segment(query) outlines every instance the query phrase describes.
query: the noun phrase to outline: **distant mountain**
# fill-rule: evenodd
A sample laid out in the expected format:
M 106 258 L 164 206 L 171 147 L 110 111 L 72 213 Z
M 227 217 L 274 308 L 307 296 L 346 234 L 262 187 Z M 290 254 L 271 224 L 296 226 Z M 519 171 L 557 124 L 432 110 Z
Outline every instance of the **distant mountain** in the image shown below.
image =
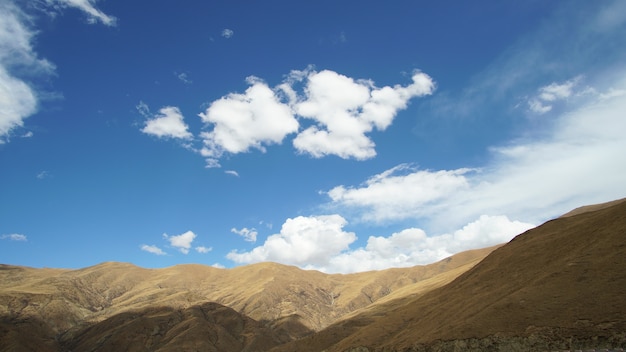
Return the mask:
M 464 252 L 430 265 L 343 275 L 330 275 L 273 263 L 256 264 L 227 270 L 200 265 L 182 265 L 161 269 L 144 269 L 131 264 L 110 262 L 78 270 L 45 269 L 0 265 L 0 351 L 262 351 L 312 334 L 337 321 L 375 303 L 427 291 L 447 283 L 476 264 L 497 247 Z
M 372 305 L 347 319 L 341 320 L 314 335 L 276 347 L 273 351 L 480 351 L 545 351 L 626 347 L 626 202 L 621 200 L 605 204 L 580 208 L 518 236 L 509 243 L 494 251 L 477 265 L 464 273 L 450 283 L 413 297 L 406 295 L 398 299 Z

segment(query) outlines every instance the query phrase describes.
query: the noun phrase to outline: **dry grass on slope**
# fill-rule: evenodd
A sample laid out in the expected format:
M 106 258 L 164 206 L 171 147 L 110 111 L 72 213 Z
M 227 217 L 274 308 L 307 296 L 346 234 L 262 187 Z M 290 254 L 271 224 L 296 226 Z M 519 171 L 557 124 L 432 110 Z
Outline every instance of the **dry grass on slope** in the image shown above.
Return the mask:
M 477 265 L 447 285 L 431 291 L 401 307 L 396 307 L 332 347 L 331 351 L 342 351 L 359 346 L 367 346 L 372 349 L 402 350 L 435 344 L 446 346 L 442 341 L 452 341 L 455 346 L 482 339 L 482 350 L 496 349 L 498 343 L 505 344 L 507 339 L 520 337 L 532 339 L 531 343 L 556 349 L 569 348 L 574 340 L 582 344 L 588 343 L 622 345 L 626 344 L 626 300 L 624 296 L 626 282 L 626 202 L 619 202 L 610 207 L 550 221 L 517 237 L 509 243 L 499 248 Z
M 74 351 L 171 351 L 263 351 L 286 341 L 273 331 L 259 323 L 228 308 L 215 303 L 207 303 L 178 310 L 168 307 L 155 307 L 118 314 L 91 326 L 64 334 L 59 338 L 64 349 Z
M 447 284 L 478 263 L 485 257 L 499 246 L 464 252 L 434 264 L 436 266 L 455 261 L 464 264 L 422 280 L 401 287 L 366 307 L 348 314 L 328 327 L 319 332 L 288 344 L 277 346 L 271 352 L 282 352 L 293 351 L 308 352 L 321 351 L 329 348 L 340 341 L 372 323 L 377 319 L 386 315 L 389 311 L 400 310 L 416 298 L 430 291 Z M 392 269 L 389 274 L 393 273 Z

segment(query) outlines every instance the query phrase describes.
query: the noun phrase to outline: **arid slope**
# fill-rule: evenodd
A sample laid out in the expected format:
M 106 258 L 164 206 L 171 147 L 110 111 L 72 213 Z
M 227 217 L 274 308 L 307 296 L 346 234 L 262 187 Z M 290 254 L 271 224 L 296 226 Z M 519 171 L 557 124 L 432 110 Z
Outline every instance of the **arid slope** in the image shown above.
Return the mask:
M 572 348 L 626 347 L 626 202 L 620 201 L 606 207 L 597 206 L 550 221 L 519 236 L 493 252 L 482 261 L 450 283 L 412 298 L 405 296 L 402 300 L 388 302 L 386 311 L 376 316 L 367 311 L 331 326 L 317 334 L 285 346 L 281 346 L 276 350 L 319 350 L 337 351 L 356 350 L 359 346 L 361 351 L 430 351 L 467 350 L 486 351 L 509 350 L 564 350 Z M 327 338 L 329 332 L 336 334 L 332 343 Z
M 103 347 L 115 345 L 115 337 L 145 333 L 150 326 L 160 325 L 164 316 L 170 316 L 162 334 L 173 334 L 177 327 L 203 324 L 190 323 L 197 316 L 213 324 L 213 330 L 221 331 L 239 341 L 234 350 L 256 345 L 247 344 L 257 332 L 265 336 L 264 347 L 285 342 L 311 334 L 358 310 L 389 298 L 402 296 L 405 287 L 429 281 L 428 290 L 442 285 L 477 263 L 496 247 L 465 252 L 430 265 L 344 275 L 330 275 L 273 263 L 263 263 L 225 270 L 201 265 L 182 265 L 161 269 L 144 269 L 131 264 L 110 262 L 79 270 L 41 269 L 0 265 L 0 350 L 19 350 L 17 346 L 27 346 L 24 350 L 56 351 L 71 347 L 75 352 L 90 344 Z M 249 330 L 226 331 L 233 325 L 223 326 L 221 316 L 232 313 L 240 315 L 238 319 L 247 324 Z M 160 337 L 158 330 L 155 337 L 142 342 L 155 347 L 171 346 L 172 341 Z M 206 303 L 215 303 L 225 308 L 207 312 Z M 193 340 L 193 336 L 178 331 L 180 336 Z M 450 279 L 434 279 L 443 275 Z

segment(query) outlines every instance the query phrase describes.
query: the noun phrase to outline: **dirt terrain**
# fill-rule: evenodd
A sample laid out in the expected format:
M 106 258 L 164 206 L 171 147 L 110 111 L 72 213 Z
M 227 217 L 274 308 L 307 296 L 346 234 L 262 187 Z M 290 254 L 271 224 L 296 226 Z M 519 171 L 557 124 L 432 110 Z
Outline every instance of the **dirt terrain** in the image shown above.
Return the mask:
M 154 350 L 171 346 L 176 351 L 176 341 L 206 339 L 203 351 L 212 346 L 221 351 L 239 351 L 251 346 L 256 351 L 262 340 L 264 349 L 309 335 L 348 315 L 385 298 L 401 296 L 404 288 L 418 286 L 423 282 L 432 287 L 443 285 L 476 264 L 496 247 L 461 253 L 431 265 L 342 275 L 331 275 L 273 263 L 264 263 L 228 269 L 220 269 L 202 265 L 182 265 L 161 269 L 145 269 L 126 263 L 109 262 L 78 270 L 45 269 L 0 265 L 0 351 L 30 350 L 51 351 L 71 350 L 76 351 L 90 350 L 95 346 L 101 351 L 113 350 L 122 342 L 133 336 L 133 343 L 128 350 L 142 350 L 138 345 Z M 215 346 L 207 336 L 206 329 L 221 331 L 239 343 Z M 238 320 L 237 329 L 231 331 L 232 326 L 223 322 Z M 179 339 L 165 339 L 172 334 L 183 336 Z
M 79 270 L 45 269 L 0 265 L 0 351 L 370 351 L 531 351 L 626 347 L 626 202 L 622 200 L 605 204 L 582 207 L 518 236 L 506 245 L 461 253 L 430 265 L 343 275 L 331 275 L 273 263 L 264 263 L 222 270 L 201 265 L 182 265 L 160 269 L 147 269 L 124 263 L 105 263 Z
M 626 202 L 622 201 L 579 209 L 573 214 L 550 221 L 515 238 L 510 242 L 494 251 L 477 265 L 448 284 L 431 290 L 420 296 L 403 298 L 381 305 L 369 307 L 350 319 L 339 321 L 318 333 L 287 345 L 279 346 L 275 351 L 443 351 L 545 351 L 626 347 Z

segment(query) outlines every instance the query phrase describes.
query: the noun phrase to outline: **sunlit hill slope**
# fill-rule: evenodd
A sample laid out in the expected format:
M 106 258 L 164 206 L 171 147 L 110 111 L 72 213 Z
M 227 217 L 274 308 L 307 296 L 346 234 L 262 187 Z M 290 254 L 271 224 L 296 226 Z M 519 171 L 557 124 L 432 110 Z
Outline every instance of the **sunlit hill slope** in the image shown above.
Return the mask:
M 0 351 L 370 351 L 531 351 L 626 347 L 626 204 L 623 200 L 578 209 L 518 236 L 506 245 L 461 253 L 431 265 L 344 275 L 332 275 L 271 263 L 256 264 L 227 270 L 198 265 L 183 265 L 160 269 L 146 269 L 123 263 L 106 263 L 78 270 L 28 268 L 5 265 L 0 266 Z

